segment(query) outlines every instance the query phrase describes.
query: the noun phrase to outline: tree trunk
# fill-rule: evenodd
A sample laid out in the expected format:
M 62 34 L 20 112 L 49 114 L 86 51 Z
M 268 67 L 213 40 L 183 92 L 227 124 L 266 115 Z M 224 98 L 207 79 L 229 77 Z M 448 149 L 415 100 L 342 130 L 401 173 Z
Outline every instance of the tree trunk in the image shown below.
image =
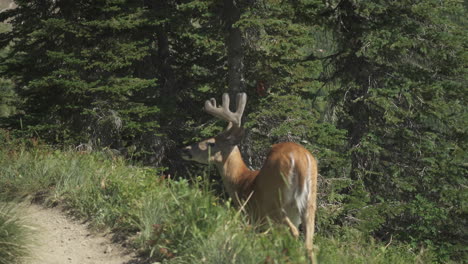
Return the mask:
M 157 44 L 157 56 L 153 56 L 153 63 L 157 69 L 159 74 L 157 76 L 161 85 L 161 90 L 160 95 L 166 98 L 173 98 L 177 92 L 176 79 L 176 75 L 174 71 L 174 59 L 171 53 L 168 33 L 170 29 L 169 26 L 169 22 L 164 22 L 157 25 L 154 32 L 155 34 L 155 40 Z M 151 10 L 152 18 L 158 21 L 164 20 L 171 8 L 171 4 L 170 1 L 164 0 L 146 0 L 144 3 L 145 7 Z
M 232 100 L 234 100 L 237 93 L 245 91 L 244 68 L 244 56 L 242 44 L 242 40 L 241 29 L 232 26 L 240 19 L 240 9 L 236 4 L 236 0 L 224 0 L 224 19 L 226 26 L 227 31 L 226 42 L 228 58 L 228 91 Z
M 177 94 L 175 83 L 176 83 L 175 79 L 175 75 L 173 69 L 172 70 L 173 61 L 172 57 L 170 53 L 169 41 L 166 33 L 163 26 L 160 26 L 157 30 L 158 55 L 159 59 L 159 69 L 161 74 L 162 80 L 162 96 L 168 98 L 172 95 Z

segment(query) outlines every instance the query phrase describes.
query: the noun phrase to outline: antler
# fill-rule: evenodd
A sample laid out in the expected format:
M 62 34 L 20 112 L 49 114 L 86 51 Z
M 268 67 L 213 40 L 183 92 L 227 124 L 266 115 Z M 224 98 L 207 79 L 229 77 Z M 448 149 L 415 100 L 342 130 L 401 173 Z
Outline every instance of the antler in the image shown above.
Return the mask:
M 229 122 L 228 129 L 233 126 L 240 128 L 241 126 L 241 119 L 245 108 L 247 97 L 246 93 L 237 93 L 236 103 L 237 109 L 234 113 L 229 110 L 230 99 L 228 94 L 224 93 L 222 97 L 222 106 L 217 107 L 215 98 L 211 98 L 205 102 L 204 110 L 208 113 L 216 117 Z

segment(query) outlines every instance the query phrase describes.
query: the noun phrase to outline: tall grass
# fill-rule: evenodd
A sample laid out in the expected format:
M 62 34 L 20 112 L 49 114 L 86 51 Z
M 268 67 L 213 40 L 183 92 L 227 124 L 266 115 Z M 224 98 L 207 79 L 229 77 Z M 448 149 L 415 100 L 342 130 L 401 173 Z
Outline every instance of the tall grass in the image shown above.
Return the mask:
M 9 204 L 0 202 L 0 264 L 9 264 L 22 263 L 24 259 L 28 256 L 31 239 L 30 235 L 31 230 L 18 215 L 12 204 Z
M 32 197 L 50 204 L 61 203 L 80 216 L 88 219 L 97 227 L 107 227 L 127 237 L 131 237 L 132 245 L 150 259 L 167 263 L 308 263 L 302 241 L 294 239 L 284 227 L 273 226 L 265 231 L 259 232 L 245 221 L 244 215 L 231 207 L 229 202 L 220 199 L 211 193 L 206 177 L 196 177 L 190 180 L 174 180 L 163 178 L 159 169 L 130 166 L 123 160 L 118 158 L 110 158 L 101 153 L 79 153 L 71 151 L 59 151 L 41 148 L 28 149 L 15 147 L 0 149 L 0 194 L 3 200 L 21 197 Z M 344 228 L 339 234 L 328 236 L 317 235 L 318 259 L 320 263 L 430 263 L 430 254 L 415 252 L 407 245 L 384 245 L 352 229 Z

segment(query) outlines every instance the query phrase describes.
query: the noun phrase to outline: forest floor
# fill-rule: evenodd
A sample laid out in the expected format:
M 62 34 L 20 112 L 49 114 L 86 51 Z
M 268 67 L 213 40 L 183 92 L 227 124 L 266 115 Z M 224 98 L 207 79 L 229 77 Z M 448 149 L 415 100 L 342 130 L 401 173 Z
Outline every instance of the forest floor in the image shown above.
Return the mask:
M 111 234 L 94 233 L 88 229 L 86 224 L 72 219 L 62 210 L 58 208 L 46 208 L 39 205 L 32 204 L 24 207 L 25 220 L 33 226 L 37 231 L 34 241 L 30 258 L 26 263 L 31 264 L 125 264 L 138 263 L 135 254 L 117 244 L 113 243 L 110 238 Z

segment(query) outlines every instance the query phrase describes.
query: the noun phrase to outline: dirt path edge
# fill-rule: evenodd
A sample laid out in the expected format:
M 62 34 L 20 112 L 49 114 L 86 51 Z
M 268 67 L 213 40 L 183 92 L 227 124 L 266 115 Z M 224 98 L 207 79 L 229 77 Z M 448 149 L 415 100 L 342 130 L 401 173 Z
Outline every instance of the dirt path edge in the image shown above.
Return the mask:
M 31 255 L 26 262 L 28 264 L 126 264 L 141 263 L 136 257 L 134 253 L 118 244 L 112 243 L 109 237 L 110 235 L 92 233 L 85 225 L 69 218 L 61 208 L 46 208 L 40 205 L 33 204 L 23 206 L 25 221 L 30 223 L 37 231 L 34 237 L 34 245 L 31 249 Z

